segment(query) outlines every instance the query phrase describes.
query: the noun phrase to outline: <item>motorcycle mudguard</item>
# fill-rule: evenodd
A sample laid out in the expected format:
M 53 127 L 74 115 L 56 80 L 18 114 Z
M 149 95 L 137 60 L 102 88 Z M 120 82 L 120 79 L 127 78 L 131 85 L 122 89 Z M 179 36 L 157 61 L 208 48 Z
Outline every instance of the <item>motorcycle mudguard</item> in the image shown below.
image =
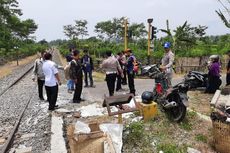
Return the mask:
M 187 108 L 189 106 L 188 97 L 186 93 L 179 93 L 180 99 L 181 97 L 181 101 Z

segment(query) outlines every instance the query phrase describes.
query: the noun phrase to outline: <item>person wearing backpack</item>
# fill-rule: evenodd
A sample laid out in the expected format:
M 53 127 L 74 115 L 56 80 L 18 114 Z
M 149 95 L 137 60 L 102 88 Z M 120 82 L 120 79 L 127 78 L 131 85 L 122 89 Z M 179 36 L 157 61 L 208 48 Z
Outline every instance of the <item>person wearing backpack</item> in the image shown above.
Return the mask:
M 73 101 L 71 102 L 75 103 L 79 103 L 84 100 L 82 98 L 81 100 L 82 89 L 83 81 L 82 76 L 83 78 L 82 68 L 80 60 L 80 52 L 78 50 L 74 50 L 76 51 L 73 51 L 73 59 L 70 64 L 69 75 L 71 80 L 72 79 L 74 81 L 75 85 L 75 89 L 73 99 Z
M 40 58 L 35 60 L 33 70 L 32 80 L 35 81 L 35 75 L 37 78 L 38 90 L 39 98 L 40 100 L 44 100 L 43 93 L 43 88 L 45 81 L 45 76 L 43 72 L 42 68 L 44 61 L 43 57 L 45 53 L 45 51 L 41 51 L 43 52 L 40 52 Z
M 85 86 L 83 87 L 88 87 L 88 78 L 89 76 L 90 83 L 90 87 L 94 87 L 93 83 L 92 72 L 94 70 L 93 61 L 89 54 L 88 55 L 88 51 L 86 50 L 82 51 L 84 52 L 84 55 L 81 59 L 82 67 L 84 74 Z
M 67 55 L 66 56 L 67 65 L 66 65 L 64 69 L 65 75 L 65 77 L 67 81 L 67 91 L 68 93 L 72 93 L 74 90 L 74 81 L 69 78 L 69 74 L 70 62 L 71 62 L 73 58 L 72 57 L 72 49 L 68 50 L 71 52 Z

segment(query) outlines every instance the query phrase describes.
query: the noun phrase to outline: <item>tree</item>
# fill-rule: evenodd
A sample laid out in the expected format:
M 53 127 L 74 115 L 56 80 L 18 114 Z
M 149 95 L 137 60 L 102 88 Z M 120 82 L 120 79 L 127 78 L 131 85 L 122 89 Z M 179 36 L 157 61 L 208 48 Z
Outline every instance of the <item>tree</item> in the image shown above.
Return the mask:
M 230 5 L 230 0 L 224 0 L 226 1 L 222 0 L 217 0 L 222 6 L 225 12 L 227 12 L 225 16 L 223 12 L 224 11 L 219 10 L 217 11 L 216 9 L 216 12 L 221 19 L 224 23 L 226 27 L 230 28 L 230 19 L 229 21 L 230 15 L 230 11 L 228 6 L 226 5 Z
M 85 26 L 89 23 L 85 20 L 75 20 L 75 25 L 74 26 L 77 34 L 80 35 L 81 35 L 81 36 L 83 40 L 83 36 L 88 36 L 87 26 Z
M 144 23 L 139 23 L 141 24 L 135 23 L 134 23 L 129 26 L 129 30 L 133 31 L 132 32 L 132 35 L 134 40 L 139 40 L 137 39 L 144 38 L 147 34 L 147 32 L 145 28 Z
M 167 19 L 166 23 L 167 25 L 167 29 L 159 29 L 163 32 L 167 34 L 166 41 L 168 41 L 172 42 L 174 48 L 174 52 L 178 51 L 183 53 L 186 52 L 190 51 L 196 44 L 197 39 L 198 40 L 201 40 L 204 36 L 206 34 L 205 31 L 208 27 L 204 26 L 192 27 L 191 26 L 186 20 L 185 22 L 182 26 L 178 26 L 175 30 L 172 31 L 176 34 L 173 35 L 173 34 L 169 28 L 169 24 Z
M 117 40 L 118 38 L 118 40 L 122 38 L 124 34 L 123 26 L 124 20 L 126 18 L 122 17 L 120 18 L 114 18 L 111 20 L 109 20 L 97 23 L 95 27 L 95 31 L 98 35 L 99 38 L 104 39 L 108 39 L 110 42 L 113 38 L 113 40 Z
M 72 40 L 77 38 L 78 37 L 78 33 L 76 33 L 75 28 L 74 26 L 70 25 L 65 25 L 67 26 L 63 26 L 64 30 L 64 34 L 70 39 Z

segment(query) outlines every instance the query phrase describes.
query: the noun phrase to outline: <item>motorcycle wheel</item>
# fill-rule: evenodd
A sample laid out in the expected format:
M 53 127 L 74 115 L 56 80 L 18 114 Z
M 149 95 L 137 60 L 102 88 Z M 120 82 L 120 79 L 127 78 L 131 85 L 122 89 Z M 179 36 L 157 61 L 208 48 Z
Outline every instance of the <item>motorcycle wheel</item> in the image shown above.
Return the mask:
M 172 97 L 170 100 L 170 101 L 174 101 L 177 102 L 178 106 L 168 109 L 166 111 L 168 117 L 175 122 L 181 122 L 185 117 L 186 113 L 186 109 L 187 109 L 185 105 L 182 102 L 181 104 L 180 97 L 178 96 L 174 96 L 176 97 Z

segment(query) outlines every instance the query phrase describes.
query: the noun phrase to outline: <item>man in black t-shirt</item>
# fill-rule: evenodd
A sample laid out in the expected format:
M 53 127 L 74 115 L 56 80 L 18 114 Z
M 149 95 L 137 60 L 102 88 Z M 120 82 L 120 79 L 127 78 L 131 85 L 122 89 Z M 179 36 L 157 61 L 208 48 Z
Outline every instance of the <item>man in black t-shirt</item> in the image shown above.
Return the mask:
M 226 80 L 226 85 L 230 85 L 230 49 L 227 53 L 229 57 L 229 61 L 227 65 L 227 69 Z

